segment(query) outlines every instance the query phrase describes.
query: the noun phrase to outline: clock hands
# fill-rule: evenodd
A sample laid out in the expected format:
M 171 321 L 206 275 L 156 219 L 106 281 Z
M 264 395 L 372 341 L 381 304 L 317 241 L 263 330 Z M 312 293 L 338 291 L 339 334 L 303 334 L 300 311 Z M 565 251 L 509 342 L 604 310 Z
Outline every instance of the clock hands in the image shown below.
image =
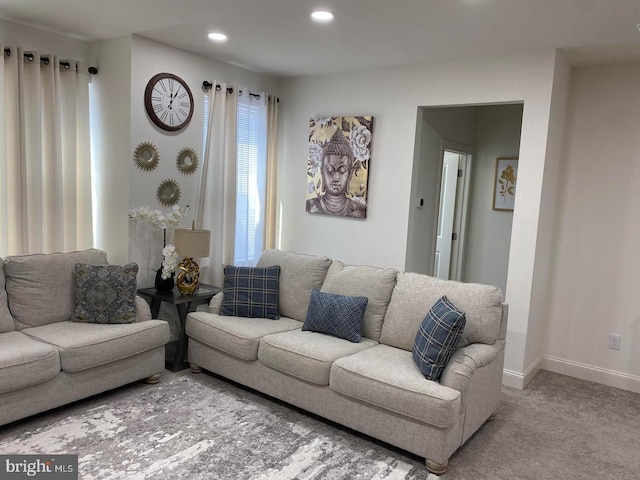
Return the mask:
M 172 92 L 170 92 L 170 101 L 167 108 L 172 109 L 172 105 L 173 101 L 177 96 L 180 89 L 180 87 L 178 87 L 178 90 L 176 90 L 175 94 L 172 94 Z

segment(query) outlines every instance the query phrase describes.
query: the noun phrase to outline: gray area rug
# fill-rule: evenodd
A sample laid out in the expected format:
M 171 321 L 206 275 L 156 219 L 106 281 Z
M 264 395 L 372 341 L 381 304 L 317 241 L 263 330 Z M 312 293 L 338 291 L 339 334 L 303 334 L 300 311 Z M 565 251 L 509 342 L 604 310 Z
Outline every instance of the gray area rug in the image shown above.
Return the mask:
M 85 480 L 168 479 L 353 479 L 438 479 L 428 474 L 421 459 L 408 457 L 283 405 L 206 374 L 195 375 L 185 370 L 176 374 L 165 372 L 159 384 L 152 386 L 138 383 L 101 396 L 28 419 L 0 429 L 0 452 L 19 454 L 40 453 L 53 454 L 70 453 L 79 455 L 80 478 Z
M 390 479 L 438 479 L 427 473 L 422 459 L 325 421 L 207 374 L 193 375 L 188 369 L 178 373 L 165 372 L 159 384 L 154 386 L 138 383 L 0 428 L 0 453 L 78 453 L 81 479 L 136 479 Z M 630 392 L 548 372 L 542 370 L 524 391 L 504 387 L 497 420 L 486 423 L 452 458 L 443 480 L 640 480 L 640 395 Z

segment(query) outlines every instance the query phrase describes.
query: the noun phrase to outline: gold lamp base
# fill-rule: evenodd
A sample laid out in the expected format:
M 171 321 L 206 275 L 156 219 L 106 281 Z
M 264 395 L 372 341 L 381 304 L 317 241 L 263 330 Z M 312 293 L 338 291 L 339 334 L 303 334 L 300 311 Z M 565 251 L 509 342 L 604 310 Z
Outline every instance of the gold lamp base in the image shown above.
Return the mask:
M 199 289 L 199 275 L 200 271 L 199 266 L 193 259 L 194 258 L 185 257 L 178 265 L 179 272 L 177 276 L 176 282 L 179 292 L 184 295 L 192 295 Z

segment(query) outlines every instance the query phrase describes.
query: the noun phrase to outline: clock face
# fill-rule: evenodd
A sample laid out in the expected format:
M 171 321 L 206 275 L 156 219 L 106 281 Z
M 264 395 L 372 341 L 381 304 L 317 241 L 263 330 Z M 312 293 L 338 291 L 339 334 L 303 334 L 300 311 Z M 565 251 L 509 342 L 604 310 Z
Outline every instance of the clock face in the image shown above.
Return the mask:
M 193 96 L 188 86 L 182 79 L 175 75 L 168 73 L 160 73 L 151 78 L 146 87 L 144 97 L 145 107 L 150 119 L 160 128 L 169 131 L 176 131 L 185 127 L 191 119 L 193 112 Z

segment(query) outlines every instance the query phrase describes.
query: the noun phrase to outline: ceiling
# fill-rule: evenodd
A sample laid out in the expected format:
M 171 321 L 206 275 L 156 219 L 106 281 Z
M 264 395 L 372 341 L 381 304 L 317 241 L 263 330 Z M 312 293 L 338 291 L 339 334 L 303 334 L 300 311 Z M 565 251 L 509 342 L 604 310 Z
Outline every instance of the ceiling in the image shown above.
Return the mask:
M 95 41 L 133 34 L 255 71 L 280 77 L 311 75 L 359 70 L 374 67 L 417 63 L 436 60 L 510 54 L 550 48 L 562 48 L 573 64 L 606 63 L 640 59 L 640 0 L 0 0 L 0 18 L 84 40 Z M 326 7 L 336 14 L 334 23 L 322 25 L 313 23 L 308 15 L 316 7 Z M 207 33 L 215 30 L 222 31 L 230 38 L 224 45 L 208 41 Z

